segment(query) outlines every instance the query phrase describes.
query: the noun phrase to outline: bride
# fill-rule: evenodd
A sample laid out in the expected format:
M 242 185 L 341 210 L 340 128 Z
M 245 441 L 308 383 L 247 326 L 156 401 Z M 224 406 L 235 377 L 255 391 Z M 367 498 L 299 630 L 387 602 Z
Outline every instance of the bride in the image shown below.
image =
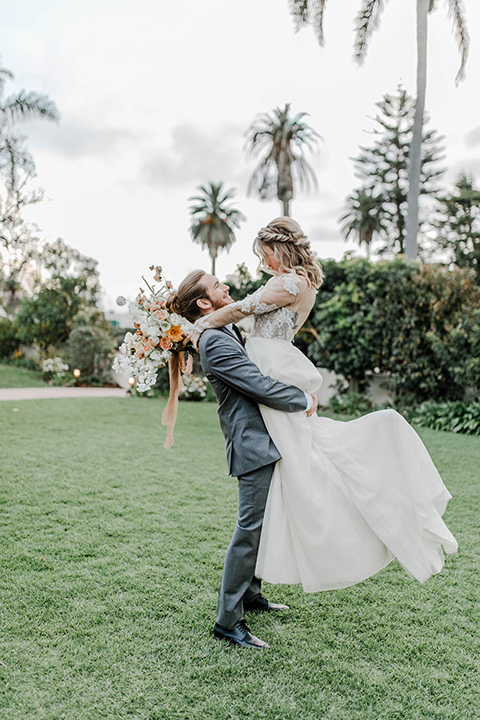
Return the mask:
M 375 574 L 396 557 L 409 575 L 422 582 L 440 571 L 444 562 L 443 549 L 447 553 L 457 552 L 457 542 L 441 518 L 451 497 L 420 438 L 404 418 L 392 409 L 378 411 L 348 422 L 314 416 L 309 419 L 303 412 L 289 413 L 261 405 L 260 410 L 269 434 L 282 456 L 276 464 L 269 491 L 257 560 L 256 575 L 271 583 L 301 583 L 306 593 L 351 586 Z M 262 228 L 254 242 L 254 251 L 273 275 L 267 283 L 241 301 L 229 304 L 198 320 L 194 327 L 197 335 L 209 328 L 221 327 L 252 315 L 255 321 L 247 343 L 247 354 L 266 376 L 311 393 L 319 391 L 322 379 L 317 369 L 292 343 L 295 333 L 305 322 L 313 306 L 322 278 L 321 270 L 299 225 L 290 218 L 281 216 Z

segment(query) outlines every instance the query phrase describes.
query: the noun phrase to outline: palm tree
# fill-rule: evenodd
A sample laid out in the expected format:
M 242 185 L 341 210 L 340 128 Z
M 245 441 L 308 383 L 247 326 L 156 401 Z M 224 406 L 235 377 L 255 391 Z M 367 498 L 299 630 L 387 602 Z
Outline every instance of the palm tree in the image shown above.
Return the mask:
M 370 247 L 374 234 L 382 230 L 382 205 L 383 199 L 381 195 L 374 195 L 372 190 L 360 188 L 355 191 L 347 200 L 348 212 L 339 220 L 343 223 L 342 230 L 346 239 L 354 232 L 358 234 L 359 244 L 365 243 L 368 259 L 370 256 Z
M 407 257 L 415 258 L 417 254 L 418 212 L 418 205 L 420 182 L 421 148 L 426 92 L 426 70 L 428 14 L 435 9 L 439 0 L 416 0 L 417 40 L 417 87 L 414 125 L 409 158 L 409 181 L 406 250 Z M 355 58 L 360 64 L 365 57 L 370 37 L 379 26 L 380 18 L 385 5 L 385 0 L 362 0 L 361 8 L 356 19 Z M 309 23 L 313 25 L 314 30 L 320 44 L 324 44 L 323 17 L 327 0 L 289 0 L 290 8 L 297 28 Z M 455 37 L 461 58 L 460 67 L 456 77 L 456 84 L 464 78 L 464 71 L 469 49 L 469 38 L 462 0 L 446 0 L 448 12 L 452 20 Z
M 237 209 L 226 204 L 234 196 L 234 190 L 224 190 L 222 181 L 217 183 L 210 182 L 206 185 L 198 186 L 201 194 L 188 198 L 196 204 L 189 206 L 191 221 L 190 231 L 193 241 L 200 244 L 208 249 L 212 263 L 212 275 L 215 275 L 215 268 L 218 251 L 223 248 L 228 250 L 235 241 L 234 227 L 237 228 L 247 218 Z
M 282 204 L 283 216 L 289 216 L 290 204 L 294 194 L 294 174 L 301 188 L 308 190 L 311 182 L 317 187 L 316 176 L 304 157 L 304 147 L 313 150 L 321 136 L 303 120 L 307 113 L 299 113 L 294 118 L 289 118 L 290 104 L 286 104 L 283 110 L 277 107 L 273 112 L 260 115 L 247 130 L 247 153 L 258 154 L 265 150 L 265 155 L 252 174 L 248 188 L 248 193 L 257 192 L 262 200 L 268 199 L 275 193 Z
M 33 176 L 35 168 L 33 160 L 28 152 L 23 146 L 23 138 L 18 136 L 15 132 L 14 127 L 18 121 L 42 118 L 57 121 L 59 117 L 59 113 L 55 104 L 48 96 L 23 90 L 5 97 L 5 90 L 6 80 L 14 78 L 13 74 L 7 69 L 0 67 L 0 169 L 7 177 L 7 186 L 11 191 L 15 191 L 16 177 L 17 173 L 20 169 L 24 170 L 27 176 Z

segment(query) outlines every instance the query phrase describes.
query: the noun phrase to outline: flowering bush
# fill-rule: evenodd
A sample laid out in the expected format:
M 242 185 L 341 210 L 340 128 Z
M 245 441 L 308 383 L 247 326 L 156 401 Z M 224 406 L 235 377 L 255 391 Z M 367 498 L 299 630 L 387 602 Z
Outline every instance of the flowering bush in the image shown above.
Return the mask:
M 194 375 L 193 375 L 183 377 L 183 387 L 179 392 L 179 398 L 184 400 L 199 401 L 206 399 L 208 391 L 208 387 L 206 378 Z
M 57 356 L 43 360 L 42 367 L 43 376 L 46 381 L 55 384 L 61 385 L 65 379 L 65 375 L 69 368 L 68 364 L 64 363 L 62 358 Z
M 134 302 L 129 302 L 122 296 L 117 297 L 117 304 L 122 306 L 128 303 L 128 310 L 136 329 L 134 333 L 127 332 L 119 349 L 120 357 L 116 358 L 112 368 L 116 371 L 136 379 L 138 392 L 146 392 L 156 383 L 158 369 L 166 365 L 174 352 L 184 350 L 187 346 L 187 332 L 190 326 L 185 320 L 175 313 L 170 313 L 166 307 L 166 300 L 172 288 L 171 283 L 163 279 L 163 272 L 161 266 L 151 266 L 150 270 L 154 272 L 154 281 L 162 283 L 158 290 L 142 277 L 149 291 L 149 295 L 141 288 Z

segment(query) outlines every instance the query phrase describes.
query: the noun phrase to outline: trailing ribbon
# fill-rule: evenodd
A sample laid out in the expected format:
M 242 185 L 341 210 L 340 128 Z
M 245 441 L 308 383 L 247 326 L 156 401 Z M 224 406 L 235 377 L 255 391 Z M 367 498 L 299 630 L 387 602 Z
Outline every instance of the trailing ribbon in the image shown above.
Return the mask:
M 170 389 L 168 401 L 162 415 L 162 425 L 167 426 L 167 436 L 165 442 L 164 447 L 168 449 L 173 445 L 174 441 L 173 434 L 177 415 L 178 405 L 178 396 L 179 392 L 183 387 L 181 372 L 188 376 L 192 371 L 193 359 L 190 354 L 185 362 L 184 352 L 178 353 L 173 353 L 169 361 L 169 377 Z

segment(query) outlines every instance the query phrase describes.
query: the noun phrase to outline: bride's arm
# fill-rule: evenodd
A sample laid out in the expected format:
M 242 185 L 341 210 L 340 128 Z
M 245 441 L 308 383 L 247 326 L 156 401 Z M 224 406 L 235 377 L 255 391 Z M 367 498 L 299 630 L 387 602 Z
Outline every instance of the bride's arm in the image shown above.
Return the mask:
M 269 312 L 292 304 L 300 291 L 301 279 L 297 276 L 289 273 L 272 278 L 266 285 L 262 286 L 242 300 L 227 305 L 196 321 L 194 325 L 194 331 L 198 337 L 204 330 L 221 327 L 232 322 L 236 322 L 248 316 Z

